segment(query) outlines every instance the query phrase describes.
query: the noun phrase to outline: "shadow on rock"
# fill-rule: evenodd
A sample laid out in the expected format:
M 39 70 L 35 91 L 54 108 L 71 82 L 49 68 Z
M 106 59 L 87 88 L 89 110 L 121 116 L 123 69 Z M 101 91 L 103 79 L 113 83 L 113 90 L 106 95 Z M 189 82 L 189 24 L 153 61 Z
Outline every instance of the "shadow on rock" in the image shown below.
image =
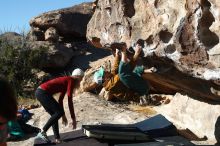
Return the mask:
M 72 67 L 67 69 L 69 69 L 80 68 L 84 70 L 88 69 L 89 67 L 90 69 L 90 62 L 97 61 L 99 59 L 101 59 L 112 54 L 111 53 L 109 50 L 103 49 L 99 49 L 92 46 L 88 44 L 86 44 L 87 48 L 87 53 L 86 51 L 85 55 L 81 55 L 73 58 L 71 62 L 68 66 Z

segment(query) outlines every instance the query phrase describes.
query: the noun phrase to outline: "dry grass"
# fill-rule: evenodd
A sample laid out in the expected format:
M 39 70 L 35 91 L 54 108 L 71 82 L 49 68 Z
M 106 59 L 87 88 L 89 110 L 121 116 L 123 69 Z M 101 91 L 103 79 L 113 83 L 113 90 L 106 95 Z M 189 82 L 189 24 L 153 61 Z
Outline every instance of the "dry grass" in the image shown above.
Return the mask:
M 147 116 L 151 115 L 155 115 L 157 113 L 152 107 L 148 106 L 144 106 L 134 105 L 130 105 L 128 108 L 133 111 L 140 113 L 142 113 Z
M 28 106 L 35 105 L 40 105 L 40 104 L 37 100 L 36 98 L 18 98 L 18 105 L 21 106 L 26 106 L 24 107 Z

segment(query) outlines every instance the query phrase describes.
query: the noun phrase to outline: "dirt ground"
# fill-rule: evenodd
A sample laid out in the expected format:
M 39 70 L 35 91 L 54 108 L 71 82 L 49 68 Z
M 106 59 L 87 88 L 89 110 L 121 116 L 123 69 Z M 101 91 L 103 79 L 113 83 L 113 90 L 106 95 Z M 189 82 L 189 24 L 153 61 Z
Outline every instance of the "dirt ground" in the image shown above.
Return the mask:
M 150 117 L 154 115 L 155 113 L 156 112 L 151 109 L 149 109 L 149 113 L 145 113 L 137 112 L 131 110 L 132 107 L 130 107 L 126 104 L 118 104 L 106 101 L 96 95 L 89 93 L 84 93 L 76 97 L 74 97 L 74 104 L 77 121 L 77 129 L 81 129 L 81 126 L 85 124 L 89 124 L 110 123 L 125 124 L 138 122 Z M 32 118 L 28 123 L 32 125 L 37 127 L 42 128 L 45 123 L 49 117 L 49 116 L 42 107 L 31 110 L 29 111 L 34 114 Z M 36 135 L 27 135 L 26 140 L 14 142 L 10 142 L 9 141 L 8 146 L 32 146 Z M 71 129 L 69 125 L 67 126 L 62 125 L 60 119 L 59 124 L 61 133 L 71 131 L 74 129 Z M 65 109 L 67 117 L 67 119 L 71 119 L 68 110 L 67 101 L 63 101 L 65 102 Z M 48 134 L 48 135 L 52 135 L 53 134 L 52 129 L 49 129 Z

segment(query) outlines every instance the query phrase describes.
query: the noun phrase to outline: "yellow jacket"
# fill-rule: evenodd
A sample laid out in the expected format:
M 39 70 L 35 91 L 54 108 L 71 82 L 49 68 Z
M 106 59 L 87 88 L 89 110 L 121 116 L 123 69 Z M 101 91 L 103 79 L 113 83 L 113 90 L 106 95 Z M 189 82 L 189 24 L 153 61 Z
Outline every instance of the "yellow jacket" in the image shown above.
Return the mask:
M 113 76 L 111 78 L 104 86 L 105 90 L 109 91 L 109 94 L 113 95 L 117 100 L 122 100 L 120 101 L 127 100 L 132 100 L 139 99 L 135 97 L 139 96 L 133 91 L 125 86 L 120 80 L 118 73 L 119 62 L 119 58 L 118 56 L 116 57 L 115 55 L 114 64 L 111 74 L 112 73 Z

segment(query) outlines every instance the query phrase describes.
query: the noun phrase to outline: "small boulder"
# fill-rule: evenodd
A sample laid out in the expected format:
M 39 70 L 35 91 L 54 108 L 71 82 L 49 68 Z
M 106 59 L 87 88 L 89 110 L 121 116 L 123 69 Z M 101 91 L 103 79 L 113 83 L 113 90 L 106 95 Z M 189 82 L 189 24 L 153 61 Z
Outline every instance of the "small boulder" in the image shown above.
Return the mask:
M 51 27 L 47 29 L 45 33 L 45 39 L 46 41 L 57 42 L 59 38 L 58 32 L 57 32 L 56 28 L 52 27 Z

